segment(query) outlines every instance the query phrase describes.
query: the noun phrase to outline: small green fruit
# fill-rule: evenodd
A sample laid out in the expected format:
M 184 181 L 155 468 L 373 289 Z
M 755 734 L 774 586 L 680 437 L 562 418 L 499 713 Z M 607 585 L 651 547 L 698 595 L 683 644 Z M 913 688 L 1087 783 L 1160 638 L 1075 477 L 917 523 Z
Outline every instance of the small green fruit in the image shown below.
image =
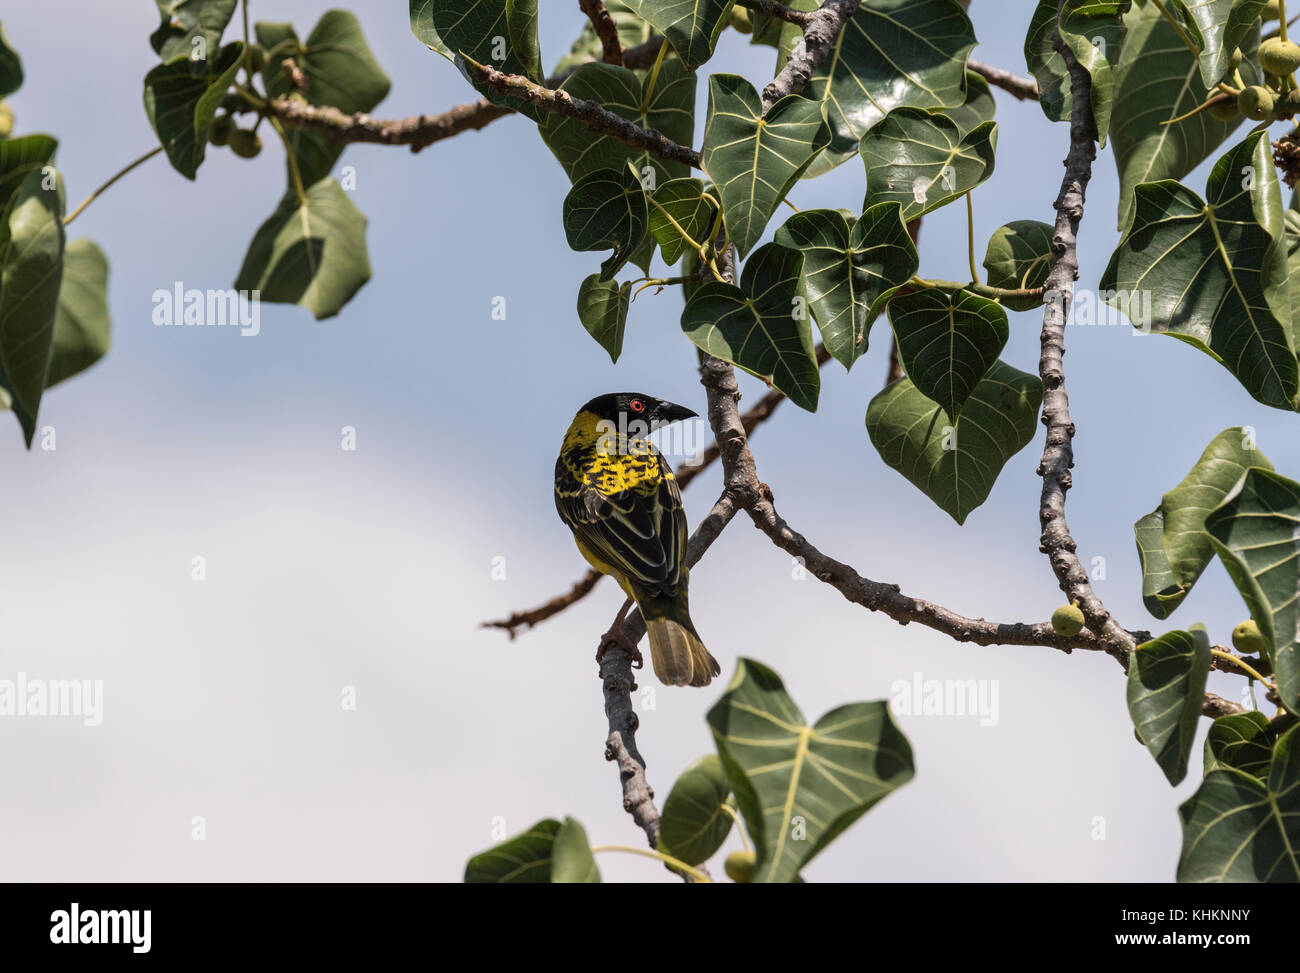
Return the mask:
M 1232 643 L 1234 648 L 1243 653 L 1252 654 L 1263 654 L 1266 648 L 1265 642 L 1256 622 L 1252 619 L 1248 619 L 1235 627 L 1232 633 Z
M 222 146 L 227 145 L 235 128 L 234 120 L 227 114 L 222 114 L 214 118 L 209 129 L 209 140 L 213 145 Z
M 1280 18 L 1280 9 L 1279 0 L 1269 0 L 1261 14 L 1263 21 L 1276 20 Z
M 1238 97 L 1238 107 L 1242 114 L 1249 118 L 1257 121 L 1262 120 L 1271 116 L 1274 108 L 1274 94 L 1265 87 L 1256 85 L 1248 87 L 1242 91 Z
M 1214 118 L 1220 121 L 1229 122 L 1238 119 L 1241 113 L 1238 108 L 1237 101 L 1229 98 L 1213 101 L 1208 109 L 1209 114 Z
M 734 29 L 743 34 L 751 34 L 753 29 L 752 22 L 748 10 L 738 6 L 733 8 L 730 17 L 730 26 Z
M 229 137 L 230 148 L 239 157 L 249 159 L 256 157 L 260 153 L 262 146 L 262 142 L 259 136 L 253 131 L 249 129 L 236 129 Z
M 1060 607 L 1053 612 L 1051 619 L 1051 624 L 1054 631 L 1059 634 L 1068 637 L 1076 636 L 1084 627 L 1085 623 L 1084 614 L 1076 604 L 1068 604 Z
M 1242 51 L 1239 47 L 1235 47 L 1231 55 L 1229 75 L 1238 69 L 1244 60 L 1244 56 Z
M 14 115 L 6 102 L 0 102 L 0 138 L 7 138 L 11 135 L 14 125 Z
M 264 51 L 259 45 L 251 45 L 248 51 L 249 59 L 248 61 L 250 69 L 254 72 L 260 72 L 266 64 L 266 56 Z
M 1268 74 L 1278 77 L 1284 77 L 1293 74 L 1300 66 L 1300 46 L 1294 42 L 1275 37 L 1263 41 L 1259 48 L 1259 63 Z
M 725 861 L 724 868 L 726 875 L 737 883 L 751 883 L 756 866 L 756 854 L 752 851 L 737 851 L 730 854 Z

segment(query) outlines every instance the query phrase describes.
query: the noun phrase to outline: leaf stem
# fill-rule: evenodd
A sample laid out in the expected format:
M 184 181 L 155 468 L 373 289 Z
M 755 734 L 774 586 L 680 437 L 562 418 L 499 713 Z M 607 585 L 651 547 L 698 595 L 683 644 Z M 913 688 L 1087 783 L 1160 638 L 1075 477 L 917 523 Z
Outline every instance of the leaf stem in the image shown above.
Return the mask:
M 1278 4 L 1279 14 L 1279 38 L 1284 42 L 1288 40 L 1288 28 L 1286 6 L 1286 0 L 1279 0 Z
M 644 92 L 640 111 L 645 114 L 648 110 L 656 85 L 659 72 L 669 46 L 666 42 L 660 47 Z
M 1038 298 L 1043 296 L 1044 291 L 1043 287 L 1013 289 L 996 287 L 976 281 L 965 283 L 953 281 L 925 279 L 914 276 L 908 281 L 908 285 L 915 288 L 949 291 L 968 290 L 978 295 L 992 299 L 1019 298 Z
M 1271 687 L 1271 683 L 1255 669 L 1238 657 L 1224 650 L 1216 648 L 1211 648 L 1211 655 L 1229 661 L 1237 668 L 1242 670 L 1250 677 L 1261 682 L 1267 687 Z
M 742 820 L 736 809 L 725 803 L 721 805 L 721 807 L 734 821 L 741 839 L 743 850 L 747 852 L 752 850 L 746 834 Z
M 973 207 L 972 192 L 968 191 L 966 195 L 968 259 L 972 282 L 979 282 L 980 276 L 976 264 L 974 238 Z
M 1181 23 L 1171 15 L 1162 0 L 1151 0 L 1154 5 L 1165 19 L 1171 24 L 1184 44 L 1195 58 L 1199 58 L 1200 52 L 1197 48 Z
M 592 854 L 615 851 L 633 854 L 658 860 L 674 868 L 689 874 L 698 882 L 712 884 L 711 878 L 703 872 L 673 857 L 657 851 L 622 845 L 603 845 L 590 848 Z
M 90 194 L 73 212 L 64 218 L 63 222 L 66 227 L 99 196 L 127 174 L 156 155 L 163 151 L 163 147 L 160 145 L 150 150 L 127 165 Z
M 285 149 L 291 177 L 300 208 L 306 205 L 307 197 L 297 162 L 296 155 L 278 118 L 272 116 L 268 116 L 270 123 L 280 137 Z

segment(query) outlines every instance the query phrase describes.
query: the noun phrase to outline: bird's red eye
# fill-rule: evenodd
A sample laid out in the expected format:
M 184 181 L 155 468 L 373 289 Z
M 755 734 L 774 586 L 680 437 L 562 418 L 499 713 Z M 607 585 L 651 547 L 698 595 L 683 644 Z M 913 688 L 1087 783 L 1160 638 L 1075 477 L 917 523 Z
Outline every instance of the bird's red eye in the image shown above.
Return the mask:
M 632 399 L 629 404 L 632 411 L 639 413 L 644 410 L 644 404 L 642 400 L 638 399 Z

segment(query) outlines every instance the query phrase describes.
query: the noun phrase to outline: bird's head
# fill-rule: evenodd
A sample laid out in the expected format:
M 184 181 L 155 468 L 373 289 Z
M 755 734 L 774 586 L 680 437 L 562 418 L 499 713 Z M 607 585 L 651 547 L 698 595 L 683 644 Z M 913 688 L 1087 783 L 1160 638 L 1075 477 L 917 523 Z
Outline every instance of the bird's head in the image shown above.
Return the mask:
M 645 428 L 650 431 L 673 422 L 698 416 L 696 412 L 687 408 L 659 398 L 641 393 L 610 393 L 594 398 L 584 405 L 580 411 L 592 413 L 599 419 L 607 421 L 621 429 L 627 429 L 637 423 L 643 423 Z

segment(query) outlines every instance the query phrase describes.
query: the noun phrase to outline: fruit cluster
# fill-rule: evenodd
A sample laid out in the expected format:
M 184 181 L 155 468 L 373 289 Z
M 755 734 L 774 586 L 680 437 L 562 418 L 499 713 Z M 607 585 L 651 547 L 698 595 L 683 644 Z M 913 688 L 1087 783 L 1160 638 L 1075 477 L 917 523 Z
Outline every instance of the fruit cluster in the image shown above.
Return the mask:
M 1256 60 L 1264 76 L 1264 84 L 1245 85 L 1240 69 L 1244 56 L 1240 48 L 1234 49 L 1228 70 L 1205 106 L 1213 117 L 1222 121 L 1232 121 L 1242 116 L 1253 121 L 1264 122 L 1300 114 L 1300 88 L 1294 76 L 1300 65 L 1300 45 L 1284 37 L 1285 30 L 1278 35 L 1268 37 L 1259 44 Z M 1277 19 L 1280 13 L 1278 2 L 1272 2 L 1264 11 L 1264 20 Z

